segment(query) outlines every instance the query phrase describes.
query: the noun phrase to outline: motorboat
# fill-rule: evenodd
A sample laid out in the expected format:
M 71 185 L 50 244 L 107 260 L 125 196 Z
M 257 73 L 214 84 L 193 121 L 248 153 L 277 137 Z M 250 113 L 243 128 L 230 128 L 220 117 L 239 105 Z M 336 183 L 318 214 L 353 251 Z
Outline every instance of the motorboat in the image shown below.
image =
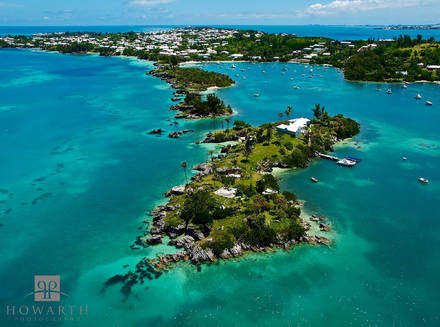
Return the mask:
M 319 182 L 318 179 L 317 179 L 313 177 L 311 177 L 311 181 L 315 183 L 318 183 Z
M 357 162 L 350 160 L 346 158 L 345 158 L 343 159 L 342 159 L 336 162 L 338 163 L 336 164 L 347 167 L 352 167 L 356 165 L 357 163 Z
M 422 99 L 422 96 L 419 94 L 417 94 L 415 98 L 418 100 Z
M 429 106 L 432 106 L 434 104 L 430 101 L 426 101 L 425 104 Z
M 419 177 L 418 180 L 418 181 L 426 184 L 430 183 L 428 182 L 430 181 L 422 177 Z

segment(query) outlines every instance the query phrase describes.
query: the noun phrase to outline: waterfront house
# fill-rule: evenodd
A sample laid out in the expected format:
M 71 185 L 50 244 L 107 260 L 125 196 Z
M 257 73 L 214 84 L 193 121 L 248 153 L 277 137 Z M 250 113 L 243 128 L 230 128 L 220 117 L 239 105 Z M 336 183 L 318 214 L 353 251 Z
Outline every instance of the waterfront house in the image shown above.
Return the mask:
M 303 134 L 307 131 L 307 127 L 310 120 L 306 118 L 298 118 L 296 119 L 290 120 L 289 119 L 288 124 L 282 124 L 277 126 L 277 131 L 291 135 L 293 135 L 298 136 Z

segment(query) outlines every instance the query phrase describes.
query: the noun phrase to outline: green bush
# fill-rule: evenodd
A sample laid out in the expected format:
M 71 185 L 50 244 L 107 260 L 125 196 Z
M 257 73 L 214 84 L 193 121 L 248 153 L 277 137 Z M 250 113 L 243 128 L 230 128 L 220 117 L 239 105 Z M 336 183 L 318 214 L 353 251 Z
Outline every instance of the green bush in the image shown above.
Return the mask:
M 280 188 L 278 183 L 274 176 L 271 174 L 266 174 L 268 175 L 264 175 L 261 180 L 257 181 L 256 186 L 256 188 L 257 192 L 261 193 L 268 189 L 268 188 L 274 190 L 279 191 Z

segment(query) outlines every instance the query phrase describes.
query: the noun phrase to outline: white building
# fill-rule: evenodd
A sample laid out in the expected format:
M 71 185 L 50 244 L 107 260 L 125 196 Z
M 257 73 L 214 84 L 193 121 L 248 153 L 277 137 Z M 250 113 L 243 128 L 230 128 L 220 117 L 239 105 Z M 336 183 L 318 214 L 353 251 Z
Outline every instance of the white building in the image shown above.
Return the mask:
M 309 119 L 305 118 L 296 118 L 298 119 L 289 120 L 289 125 L 283 124 L 277 126 L 277 131 L 288 134 L 298 136 L 304 134 L 307 130 L 307 126 L 310 121 Z
M 425 67 L 429 70 L 440 70 L 440 65 L 428 65 Z

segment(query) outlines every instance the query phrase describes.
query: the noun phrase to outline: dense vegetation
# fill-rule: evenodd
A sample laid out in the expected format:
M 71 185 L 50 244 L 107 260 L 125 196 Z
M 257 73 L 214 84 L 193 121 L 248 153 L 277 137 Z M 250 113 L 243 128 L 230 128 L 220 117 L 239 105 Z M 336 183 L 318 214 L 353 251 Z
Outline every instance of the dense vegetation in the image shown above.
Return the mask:
M 434 39 L 424 40 L 419 35 L 415 40 L 406 35 L 400 37 L 393 41 L 381 42 L 376 42 L 377 48 L 358 50 L 359 45 L 373 44 L 373 40 L 359 44 L 354 48 L 333 44 L 330 48 L 331 56 L 314 58 L 312 62 L 321 64 L 326 63 L 339 67 L 344 68 L 345 77 L 350 80 L 373 81 L 410 81 L 422 80 L 433 81 L 440 80 L 440 74 L 425 68 L 429 65 L 440 65 L 440 43 L 435 41 Z
M 187 89 L 201 90 L 205 90 L 210 87 L 227 87 L 232 85 L 235 83 L 228 75 L 212 72 L 207 71 L 197 68 L 183 68 L 178 66 L 172 65 L 164 65 L 159 68 L 160 71 L 167 74 L 175 79 L 178 87 L 184 87 Z
M 223 101 L 213 94 L 207 95 L 206 100 L 202 99 L 201 95 L 193 93 L 187 93 L 184 101 L 184 105 L 192 107 L 190 111 L 191 114 L 195 114 L 201 116 L 208 116 L 210 115 L 215 116 L 219 116 L 225 114 L 232 114 L 232 109 L 230 105 L 226 105 Z
M 294 193 L 288 192 L 281 193 L 277 178 L 271 174 L 273 167 L 305 167 L 315 155 L 313 151 L 327 151 L 339 139 L 354 136 L 359 130 L 359 125 L 354 121 L 339 115 L 332 117 L 318 104 L 314 110 L 315 118 L 311 121 L 307 133 L 298 137 L 278 132 L 275 127 L 281 122 L 265 124 L 256 129 L 241 121 L 235 121 L 232 128 L 219 131 L 214 134 L 228 139 L 241 137 L 245 140 L 230 147 L 226 156 L 217 158 L 208 163 L 212 173 L 196 176 L 192 182 L 186 186 L 185 194 L 171 196 L 170 205 L 181 207 L 181 210 L 167 214 L 165 220 L 166 225 L 176 227 L 181 225 L 209 232 L 209 236 L 199 242 L 202 247 L 211 248 L 216 255 L 240 241 L 255 247 L 263 247 L 298 239 L 305 234 L 305 228 L 300 218 L 301 211 Z M 235 197 L 227 198 L 213 193 L 221 188 L 235 189 Z
M 283 35 L 269 34 L 253 31 L 240 31 L 231 38 L 225 40 L 227 44 L 217 48 L 217 54 L 212 56 L 212 60 L 230 60 L 229 54 L 243 54 L 242 60 L 255 60 L 253 57 L 259 57 L 257 60 L 264 61 L 272 61 L 277 59 L 281 61 L 287 61 L 293 58 L 292 53 L 293 51 L 302 49 L 316 43 L 327 41 L 327 39 L 317 37 L 313 38 L 305 37 L 299 37 L 292 35 Z M 228 54 L 222 54 L 223 51 L 227 51 Z

